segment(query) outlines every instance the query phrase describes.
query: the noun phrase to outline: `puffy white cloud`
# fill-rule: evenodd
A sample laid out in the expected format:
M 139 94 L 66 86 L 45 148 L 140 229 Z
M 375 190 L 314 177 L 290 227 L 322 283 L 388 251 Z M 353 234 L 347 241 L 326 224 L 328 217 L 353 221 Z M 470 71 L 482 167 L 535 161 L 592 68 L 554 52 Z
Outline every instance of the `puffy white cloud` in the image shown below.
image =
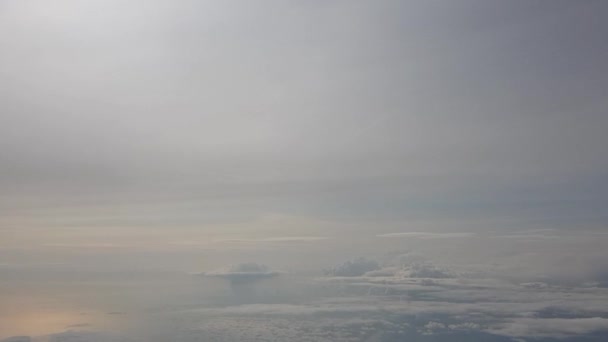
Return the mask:
M 341 300 L 333 302 L 326 301 L 310 305 L 284 308 L 283 314 L 336 314 L 348 312 L 359 315 L 369 315 L 380 312 L 407 318 L 417 333 L 425 335 L 437 334 L 449 336 L 467 333 L 493 335 L 497 341 L 503 341 L 501 336 L 512 338 L 540 337 L 559 338 L 579 336 L 606 331 L 606 320 L 608 316 L 607 289 L 585 283 L 581 286 L 561 285 L 557 282 L 524 281 L 498 276 L 497 272 L 461 269 L 457 267 L 440 266 L 420 255 L 406 253 L 393 255 L 378 263 L 383 267 L 365 272 L 363 266 L 373 264 L 363 258 L 348 262 L 334 269 L 344 270 L 342 277 L 338 271 L 318 280 L 339 287 Z M 553 327 L 562 324 L 558 329 Z
M 351 260 L 325 271 L 325 276 L 342 277 L 380 277 L 401 279 L 402 278 L 453 278 L 459 276 L 459 273 L 448 268 L 437 265 L 419 255 L 408 253 L 392 256 L 384 262 L 382 268 L 380 262 L 375 260 L 361 257 L 357 259 Z
M 471 322 L 463 322 L 465 323 L 456 324 L 452 324 L 448 325 L 448 328 L 452 330 L 480 330 L 481 328 L 479 324 Z
M 445 324 L 439 322 L 431 321 L 430 320 L 420 331 L 424 334 L 431 334 L 436 332 L 445 330 L 447 328 Z

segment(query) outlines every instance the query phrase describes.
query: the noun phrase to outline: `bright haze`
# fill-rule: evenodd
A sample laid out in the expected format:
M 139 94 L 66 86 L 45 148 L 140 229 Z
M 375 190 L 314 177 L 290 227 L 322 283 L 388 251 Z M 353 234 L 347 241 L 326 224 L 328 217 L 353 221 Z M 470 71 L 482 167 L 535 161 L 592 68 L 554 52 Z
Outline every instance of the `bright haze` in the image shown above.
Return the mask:
M 100 342 L 289 341 L 605 341 L 608 337 L 608 23 L 608 2 L 602 0 L 320 1 L 0 0 L 0 341 Z

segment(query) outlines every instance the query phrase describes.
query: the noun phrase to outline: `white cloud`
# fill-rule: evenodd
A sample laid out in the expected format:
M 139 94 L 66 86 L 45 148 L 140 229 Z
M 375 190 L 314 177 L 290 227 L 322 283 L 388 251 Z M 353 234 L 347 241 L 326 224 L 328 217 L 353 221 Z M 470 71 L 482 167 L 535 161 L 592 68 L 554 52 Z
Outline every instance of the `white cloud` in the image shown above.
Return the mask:
M 288 302 L 274 303 L 259 303 L 221 307 L 203 307 L 174 313 L 202 323 L 193 334 L 220 336 L 223 330 L 238 336 L 237 340 L 247 340 L 255 336 L 259 339 L 298 340 L 306 336 L 312 341 L 363 340 L 356 335 L 390 334 L 391 338 L 402 340 L 420 335 L 435 335 L 442 340 L 458 334 L 487 337 L 494 334 L 500 341 L 503 336 L 521 338 L 545 336 L 553 337 L 583 336 L 589 333 L 603 331 L 606 321 L 597 317 L 608 314 L 605 298 L 608 294 L 608 289 L 589 287 L 527 286 L 505 280 L 472 278 L 450 278 L 422 279 L 397 276 L 393 273 L 389 276 L 323 277 L 313 285 L 315 297 L 300 301 L 294 297 Z
M 447 328 L 445 324 L 439 322 L 431 321 L 430 320 L 420 331 L 424 334 L 432 334 L 436 332 L 445 330 Z
M 348 261 L 333 268 L 325 271 L 327 276 L 340 277 L 378 277 L 402 279 L 403 278 L 453 278 L 459 276 L 459 273 L 446 267 L 439 266 L 419 255 L 408 253 L 390 256 L 384 263 L 381 268 L 381 262 L 366 258 L 360 258 Z
M 481 328 L 479 324 L 471 322 L 463 322 L 465 323 L 456 324 L 452 324 L 448 325 L 448 328 L 452 330 L 480 330 Z
M 549 319 L 525 318 L 515 319 L 498 327 L 488 330 L 495 334 L 518 337 L 546 337 L 561 338 L 571 336 L 588 334 L 597 332 L 608 331 L 608 319 L 599 317 L 593 317 L 591 318 L 573 318 L 569 319 L 555 318 Z

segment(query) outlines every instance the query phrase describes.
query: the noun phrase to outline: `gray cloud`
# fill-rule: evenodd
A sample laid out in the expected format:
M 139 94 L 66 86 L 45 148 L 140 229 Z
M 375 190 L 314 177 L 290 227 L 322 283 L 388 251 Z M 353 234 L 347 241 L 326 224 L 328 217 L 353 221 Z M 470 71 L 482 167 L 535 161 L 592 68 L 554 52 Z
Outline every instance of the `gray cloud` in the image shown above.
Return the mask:
M 265 265 L 254 263 L 240 263 L 242 264 L 233 265 L 229 267 L 215 271 L 201 273 L 200 275 L 211 277 L 217 277 L 226 279 L 232 282 L 241 283 L 253 281 L 266 278 L 272 278 L 281 274 L 281 272 L 271 270 Z
M 591 318 L 585 318 L 563 319 L 556 318 L 550 319 L 517 319 L 504 325 L 502 328 L 492 329 L 492 333 L 518 337 L 530 337 L 534 338 L 541 337 L 546 337 L 563 338 L 567 337 L 585 335 L 598 332 L 608 332 L 608 319 L 599 317 L 593 317 Z
M 5 205 L 39 213 L 41 208 L 76 207 L 81 214 L 92 208 L 82 208 L 83 201 L 104 202 L 123 224 L 147 221 L 136 213 L 138 204 L 173 223 L 188 214 L 196 224 L 275 212 L 345 220 L 371 219 L 382 220 L 424 215 L 476 215 L 481 205 L 485 216 L 495 214 L 549 219 L 566 214 L 604 223 L 597 210 L 606 202 L 604 128 L 607 124 L 603 111 L 607 78 L 597 71 L 605 65 L 604 23 L 599 16 L 606 6 L 594 1 L 573 5 L 561 0 L 540 9 L 528 4 L 488 4 L 470 0 L 461 5 L 393 2 L 312 4 L 277 2 L 262 4 L 201 4 L 190 1 L 172 4 L 161 1 L 137 1 L 128 5 L 115 1 L 79 2 L 64 0 L 51 7 L 41 1 L 10 1 L 3 5 L 0 66 L 3 74 L 0 142 Z M 174 206 L 187 200 L 200 211 L 214 212 L 214 219 Z M 152 209 L 149 198 L 156 198 L 163 204 Z
M 476 234 L 467 232 L 449 233 L 444 233 L 422 232 L 402 232 L 398 233 L 393 233 L 381 234 L 377 237 L 392 238 L 396 238 L 400 237 L 409 238 L 421 238 L 425 239 L 448 238 L 461 238 L 470 237 Z
M 242 340 L 251 339 L 342 341 L 440 341 L 451 337 L 502 342 L 518 338 L 603 338 L 606 320 L 608 167 L 607 141 L 608 71 L 608 2 L 598 1 L 312 1 L 215 2 L 148 0 L 5 0 L 0 2 L 0 181 L 0 314 L 19 320 L 35 311 L 11 311 L 23 297 L 44 306 L 94 307 L 101 312 L 130 312 L 136 306 L 144 316 L 159 314 L 146 341 Z M 56 342 L 121 340 L 105 333 L 65 332 L 45 339 Z M 242 260 L 260 261 L 204 273 L 193 280 L 185 270 L 214 268 Z M 1 330 L 27 328 L 6 319 Z M 286 276 L 263 265 L 289 270 Z
M 367 273 L 375 271 L 380 269 L 380 265 L 377 261 L 364 258 L 359 258 L 351 261 L 348 261 L 331 269 L 326 270 L 326 274 L 331 276 L 344 277 L 351 277 L 362 276 Z

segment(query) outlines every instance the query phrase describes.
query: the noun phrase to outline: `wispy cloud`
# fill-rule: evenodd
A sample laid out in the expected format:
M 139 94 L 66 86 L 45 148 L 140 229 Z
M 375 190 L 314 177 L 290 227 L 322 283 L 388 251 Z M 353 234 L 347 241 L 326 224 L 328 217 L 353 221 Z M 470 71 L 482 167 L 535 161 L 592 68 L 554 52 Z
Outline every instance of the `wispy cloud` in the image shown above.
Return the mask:
M 439 232 L 397 232 L 395 233 L 389 233 L 377 235 L 378 237 L 389 238 L 410 238 L 433 239 L 437 239 L 462 238 L 471 237 L 476 235 L 475 233 L 467 232 L 437 233 Z

